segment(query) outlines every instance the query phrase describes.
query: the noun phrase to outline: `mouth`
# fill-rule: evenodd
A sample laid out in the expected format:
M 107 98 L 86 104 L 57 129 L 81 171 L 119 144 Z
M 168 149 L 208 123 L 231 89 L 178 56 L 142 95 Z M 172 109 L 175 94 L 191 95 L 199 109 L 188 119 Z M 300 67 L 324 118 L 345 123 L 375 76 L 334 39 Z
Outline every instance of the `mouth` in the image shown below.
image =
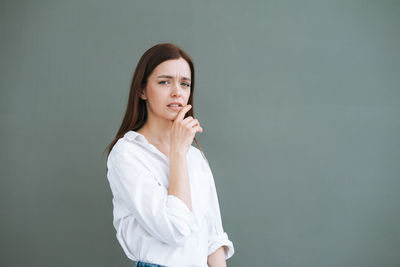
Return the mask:
M 167 105 L 168 108 L 172 110 L 180 110 L 182 107 L 183 106 L 175 105 Z
M 178 102 L 173 102 L 175 103 L 171 103 L 166 106 L 177 106 L 182 107 L 182 104 Z

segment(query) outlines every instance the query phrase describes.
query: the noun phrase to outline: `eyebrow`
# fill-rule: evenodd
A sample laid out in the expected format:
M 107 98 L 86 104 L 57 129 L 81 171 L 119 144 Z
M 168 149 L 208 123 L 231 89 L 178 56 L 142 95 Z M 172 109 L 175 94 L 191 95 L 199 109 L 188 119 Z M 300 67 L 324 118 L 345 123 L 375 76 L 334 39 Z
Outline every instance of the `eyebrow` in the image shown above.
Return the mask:
M 171 78 L 172 80 L 173 77 L 169 75 L 159 75 L 161 76 L 157 76 L 157 78 Z M 186 77 L 182 77 L 182 81 L 183 80 L 191 81 L 191 79 Z

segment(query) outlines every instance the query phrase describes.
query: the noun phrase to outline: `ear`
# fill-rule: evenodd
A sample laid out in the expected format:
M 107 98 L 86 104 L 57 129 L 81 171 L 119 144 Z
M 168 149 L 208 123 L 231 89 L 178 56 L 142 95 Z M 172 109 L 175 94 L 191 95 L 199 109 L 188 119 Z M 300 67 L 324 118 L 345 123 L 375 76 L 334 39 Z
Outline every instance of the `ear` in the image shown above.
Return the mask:
M 147 100 L 147 97 L 145 96 L 144 89 L 142 89 L 140 96 L 141 99 L 143 100 Z

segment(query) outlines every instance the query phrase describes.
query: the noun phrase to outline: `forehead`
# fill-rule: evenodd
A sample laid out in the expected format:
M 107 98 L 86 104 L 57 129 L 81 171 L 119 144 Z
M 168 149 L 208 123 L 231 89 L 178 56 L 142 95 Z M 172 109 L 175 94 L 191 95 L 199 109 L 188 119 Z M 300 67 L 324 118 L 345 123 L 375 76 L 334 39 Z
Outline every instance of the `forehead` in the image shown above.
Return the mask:
M 183 58 L 179 58 L 179 59 L 168 60 L 161 63 L 154 69 L 152 75 L 156 76 L 161 75 L 168 75 L 176 77 L 176 76 L 181 77 L 191 77 L 191 73 L 189 64 Z

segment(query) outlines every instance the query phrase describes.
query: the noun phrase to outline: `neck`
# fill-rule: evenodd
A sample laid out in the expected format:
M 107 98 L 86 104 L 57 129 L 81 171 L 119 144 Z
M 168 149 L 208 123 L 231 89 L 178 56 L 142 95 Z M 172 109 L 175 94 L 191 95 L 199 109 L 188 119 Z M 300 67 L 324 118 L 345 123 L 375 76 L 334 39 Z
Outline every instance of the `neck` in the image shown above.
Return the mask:
M 149 114 L 147 115 L 150 115 L 147 119 L 146 123 L 137 131 L 142 134 L 143 134 L 150 143 L 163 146 L 165 147 L 169 147 L 170 145 L 170 135 L 171 123 L 173 122 L 162 118 L 152 116 Z

